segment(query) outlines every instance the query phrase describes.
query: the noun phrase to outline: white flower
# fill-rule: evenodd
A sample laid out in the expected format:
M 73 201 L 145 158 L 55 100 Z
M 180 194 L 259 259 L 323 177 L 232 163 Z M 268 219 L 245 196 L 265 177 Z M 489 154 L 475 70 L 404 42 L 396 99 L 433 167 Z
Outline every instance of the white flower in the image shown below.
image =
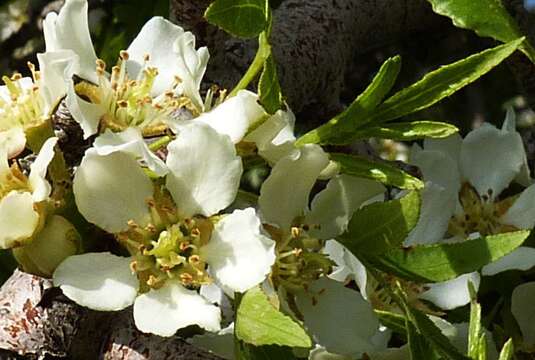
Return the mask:
M 91 83 L 83 82 L 75 86 L 71 78 L 66 79 L 68 90 L 66 103 L 76 121 L 80 123 L 86 137 L 93 135 L 101 128 L 110 128 L 115 131 L 123 130 L 129 126 L 139 127 L 149 134 L 161 132 L 169 115 L 175 110 L 187 104 L 181 100 L 181 96 L 186 96 L 198 112 L 203 110 L 203 104 L 199 93 L 200 83 L 205 71 L 209 56 L 207 48 L 203 47 L 196 50 L 194 36 L 161 17 L 155 17 L 148 21 L 126 51 L 122 51 L 118 65 L 112 68 L 111 75 L 106 74 L 106 64 L 97 58 L 91 40 L 88 27 L 86 0 L 68 0 L 59 13 L 49 13 L 44 22 L 44 29 L 47 51 L 71 50 L 80 56 L 80 65 L 75 73 Z M 90 103 L 83 99 L 80 95 L 90 99 Z
M 47 168 L 54 155 L 54 147 L 58 138 L 50 138 L 43 145 L 38 156 L 31 166 L 31 170 L 28 178 L 23 174 L 16 163 L 10 166 L 8 161 L 10 152 L 14 148 L 20 149 L 25 140 L 22 130 L 18 128 L 8 133 L 19 132 L 19 134 L 13 136 L 13 140 L 4 142 L 0 140 L 0 187 L 0 226 L 2 230 L 0 234 L 0 248 L 5 249 L 21 246 L 30 242 L 35 234 L 42 228 L 46 216 L 43 203 L 47 201 L 51 192 L 51 187 L 46 178 Z M 8 132 L 2 132 L 0 138 L 1 140 Z
M 527 175 L 527 167 L 526 156 L 520 135 L 515 131 L 515 120 L 509 112 L 501 130 L 489 124 L 484 124 L 479 128 L 470 132 L 463 140 L 458 134 L 442 140 L 425 139 L 423 150 L 416 145 L 412 149 L 410 162 L 421 169 L 426 185 L 422 193 L 422 207 L 419 222 L 406 239 L 405 245 L 431 244 L 442 242 L 454 242 L 483 235 L 490 235 L 522 229 L 532 229 L 535 224 L 535 219 L 532 215 L 535 210 L 535 185 L 529 185 L 518 197 L 500 198 L 500 194 L 506 189 L 513 180 L 528 185 L 531 181 Z M 477 287 L 479 283 L 479 274 L 473 272 L 444 283 L 429 284 L 430 289 L 423 297 L 446 309 L 462 306 L 469 302 L 467 279 L 471 279 Z M 483 267 L 482 275 L 490 275 L 512 269 L 527 270 L 535 265 L 535 249 L 523 246 L 496 261 Z
M 236 195 L 242 170 L 241 162 L 230 139 L 203 124 L 192 123 L 181 128 L 178 137 L 168 145 L 165 185 L 172 198 L 162 189 L 162 182 L 155 186 L 139 165 L 138 160 L 160 167 L 157 162 L 148 158 L 146 146 L 138 133 L 137 142 L 132 134 L 112 134 L 120 139 L 132 139 L 128 145 L 120 141 L 114 142 L 111 134 L 105 134 L 95 141 L 96 148 L 88 150 L 75 175 L 73 187 L 78 208 L 87 220 L 116 235 L 117 239 L 129 250 L 132 256 L 125 258 L 109 254 L 95 253 L 71 257 L 59 266 L 54 275 L 54 281 L 68 297 L 80 304 L 98 310 L 120 310 L 134 303 L 134 319 L 139 330 L 169 337 L 181 328 L 195 323 L 209 331 L 218 331 L 220 327 L 220 309 L 194 290 L 213 281 L 221 287 L 230 291 L 243 292 L 263 281 L 269 272 L 275 259 L 273 241 L 262 234 L 260 221 L 252 208 L 237 210 L 228 215 L 216 215 L 230 205 Z

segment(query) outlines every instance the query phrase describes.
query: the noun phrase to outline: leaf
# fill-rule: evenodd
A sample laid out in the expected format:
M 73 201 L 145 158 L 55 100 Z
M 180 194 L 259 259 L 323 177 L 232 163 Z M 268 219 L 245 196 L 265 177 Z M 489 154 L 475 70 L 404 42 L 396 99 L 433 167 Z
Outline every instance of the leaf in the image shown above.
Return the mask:
M 523 36 L 519 26 L 503 5 L 500 0 L 428 0 L 432 5 L 433 11 L 439 14 L 450 18 L 455 26 L 462 28 L 474 30 L 479 36 L 486 37 L 490 37 L 502 42 L 508 42 Z M 532 62 L 535 62 L 535 50 L 529 43 L 525 42 L 521 47 L 522 51 L 529 57 Z
M 398 141 L 407 141 L 425 138 L 444 138 L 458 132 L 458 128 L 453 125 L 441 122 L 427 121 L 413 121 L 415 122 L 410 122 L 387 124 L 381 126 L 365 128 L 365 129 L 356 132 L 353 137 L 354 140 L 361 139 L 366 139 L 372 137 L 395 140 Z
M 257 347 L 240 341 L 237 350 L 238 354 L 236 358 L 240 360 L 270 360 L 274 359 L 287 360 L 297 360 L 296 356 L 293 353 L 291 348 L 287 347 L 275 346 L 277 345 L 261 346 Z
M 435 353 L 430 343 L 426 338 L 426 337 L 419 333 L 415 327 L 407 318 L 406 322 L 406 326 L 408 337 L 408 341 L 410 352 L 410 359 L 413 360 L 423 360 L 421 359 L 438 360 L 439 358 Z
M 406 325 L 404 316 L 397 313 L 381 310 L 374 309 L 374 314 L 378 317 L 381 324 L 387 327 L 393 331 L 401 335 L 406 338 L 407 334 Z
M 384 184 L 398 187 L 404 189 L 421 189 L 423 186 L 423 182 L 417 178 L 410 175 L 400 169 L 383 162 L 382 163 L 374 162 L 363 157 L 338 153 L 331 153 L 329 158 L 339 164 L 341 168 L 340 171 L 347 174 L 370 179 L 378 181 Z
M 505 343 L 500 353 L 499 360 L 509 360 L 513 359 L 514 351 L 514 347 L 513 343 L 512 338 Z
M 355 254 L 360 254 L 364 253 L 378 255 L 387 251 L 393 248 L 398 248 L 403 242 L 409 233 L 416 225 L 419 219 L 421 198 L 417 191 L 413 191 L 401 198 L 385 202 L 377 202 L 366 206 L 356 211 L 353 215 L 348 225 L 348 230 L 337 239 Z
M 421 80 L 398 92 L 381 104 L 366 122 L 376 121 L 381 123 L 392 120 L 411 113 L 424 109 L 449 96 L 465 86 L 473 82 L 499 64 L 513 53 L 523 43 L 524 37 L 484 51 L 470 56 L 466 58 L 440 68 L 425 75 Z
M 251 38 L 259 35 L 268 25 L 266 0 L 216 0 L 208 7 L 204 15 L 208 22 L 220 27 L 227 32 L 235 36 L 245 38 Z
M 485 265 L 502 257 L 520 246 L 529 235 L 529 230 L 518 231 L 488 236 L 456 243 L 444 244 L 422 245 L 409 248 L 390 250 L 379 257 L 369 258 L 371 262 L 389 271 L 411 280 L 423 282 L 438 282 L 450 280 L 460 275 L 478 270 Z
M 475 298 L 476 294 L 473 284 L 469 281 L 469 288 L 472 299 L 471 298 L 470 317 L 468 339 L 468 356 L 474 359 L 480 359 L 485 360 L 485 357 L 481 358 L 480 353 L 480 349 L 482 345 L 486 351 L 486 341 L 484 337 L 484 333 L 482 332 L 481 321 L 481 306 L 477 302 Z
M 347 109 L 326 123 L 302 136 L 296 141 L 296 145 L 299 146 L 309 143 L 328 144 L 343 144 L 350 143 L 353 135 L 360 121 L 371 113 L 376 108 L 391 89 L 397 78 L 401 65 L 401 59 L 398 55 L 386 60 L 383 64 L 370 84 L 363 93 L 359 95 Z
M 273 114 L 282 107 L 282 97 L 281 90 L 278 78 L 276 65 L 272 53 L 265 61 L 263 70 L 260 78 L 258 87 L 260 103 L 262 104 L 264 108 L 269 114 Z
M 245 342 L 256 346 L 265 345 L 277 345 L 295 347 L 302 347 L 309 348 L 312 344 L 310 338 L 299 324 L 295 322 L 289 317 L 277 310 L 269 301 L 267 297 L 259 287 L 255 287 L 246 292 L 243 296 L 239 305 L 236 318 L 236 326 L 235 331 L 237 338 Z

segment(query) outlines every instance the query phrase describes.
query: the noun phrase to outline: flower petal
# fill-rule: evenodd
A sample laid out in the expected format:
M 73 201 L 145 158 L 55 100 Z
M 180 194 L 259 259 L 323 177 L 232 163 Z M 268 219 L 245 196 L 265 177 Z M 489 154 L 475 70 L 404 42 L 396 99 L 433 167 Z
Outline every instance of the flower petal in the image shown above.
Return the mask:
M 331 239 L 341 234 L 347 230 L 347 226 L 354 212 L 366 201 L 376 196 L 384 193 L 386 189 L 383 185 L 375 181 L 342 174 L 335 177 L 328 182 L 326 188 L 316 195 L 311 204 L 311 210 L 306 216 L 305 223 L 311 225 L 309 232 L 312 236 L 321 239 Z M 320 225 L 318 229 L 316 225 Z
M 130 127 L 125 130 L 118 133 L 108 130 L 96 138 L 93 144 L 96 151 L 99 155 L 107 155 L 119 151 L 133 155 L 137 158 L 141 158 L 146 166 L 159 176 L 163 176 L 169 171 L 163 161 L 151 151 L 145 142 L 139 129 Z
M 535 266 L 535 248 L 521 246 L 510 253 L 487 265 L 482 268 L 482 275 L 487 276 L 491 276 L 496 274 L 502 272 L 510 270 L 521 270 L 525 271 Z
M 210 266 L 211 271 L 217 282 L 237 292 L 244 292 L 263 281 L 270 272 L 275 259 L 275 242 L 261 233 L 261 224 L 252 207 L 244 210 L 236 210 L 231 214 L 222 218 L 215 226 L 209 243 L 200 249 L 202 256 Z
M 43 22 L 44 34 L 47 52 L 61 50 L 72 50 L 80 57 L 80 70 L 77 75 L 85 79 L 97 83 L 95 63 L 97 59 L 90 35 L 88 21 L 88 4 L 86 0 L 67 0 L 65 4 L 58 14 L 54 13 L 49 13 Z
M 526 187 L 533 183 L 533 179 L 531 179 L 529 166 L 527 160 L 527 156 L 525 152 L 523 154 L 523 164 L 519 173 L 515 179 L 518 183 Z M 512 106 L 507 109 L 506 117 L 502 126 L 502 131 L 512 133 L 516 133 L 516 115 Z
M 8 130 L 0 132 L 0 152 L 4 153 L 2 161 L 13 158 L 19 154 L 24 150 L 26 143 L 26 137 L 24 131 L 22 127 L 13 127 Z M 9 167 L 7 163 L 5 166 Z
M 211 304 L 196 292 L 188 289 L 175 282 L 167 281 L 162 288 L 145 293 L 138 296 L 134 304 L 134 318 L 136 326 L 140 331 L 168 337 L 173 335 L 180 329 L 192 325 L 197 325 L 209 331 L 219 331 L 221 318 L 219 307 Z
M 532 215 L 535 213 L 535 183 L 524 190 L 507 211 L 500 220 L 502 223 L 515 226 L 519 229 L 531 229 L 535 227 L 535 216 Z
M 533 300 L 535 296 L 535 282 L 529 282 L 517 286 L 513 291 L 511 301 L 511 311 L 517 322 L 521 330 L 524 342 L 526 345 L 531 346 L 535 344 L 535 328 L 533 325 L 535 321 L 535 308 L 533 305 Z
M 457 200 L 457 196 L 442 187 L 431 182 L 426 182 L 424 188 L 421 192 L 421 196 L 422 202 L 420 212 L 420 216 L 416 225 L 411 231 L 404 242 L 405 246 L 421 245 L 426 244 L 433 244 L 439 242 L 445 237 L 450 219 L 454 213 Z
M 32 189 L 32 195 L 34 202 L 38 202 L 46 200 L 49 196 L 51 192 L 51 186 L 46 179 L 47 169 L 55 154 L 54 149 L 58 139 L 54 137 L 46 140 L 41 148 L 37 157 L 30 167 L 29 182 Z
M 492 199 L 500 194 L 519 173 L 523 164 L 525 155 L 522 140 L 519 134 L 500 130 L 489 124 L 485 123 L 479 128 L 469 133 L 465 138 L 462 145 L 460 157 L 460 166 L 462 175 L 474 186 L 480 195 L 487 195 Z
M 322 148 L 316 145 L 307 144 L 299 149 L 294 150 L 291 154 L 281 159 L 272 169 L 271 173 L 262 185 L 258 202 L 263 216 L 266 222 L 275 224 L 284 230 L 288 230 L 293 220 L 298 216 L 302 215 L 308 204 L 309 194 L 319 175 L 329 162 L 329 158 Z
M 411 151 L 410 163 L 419 167 L 422 172 L 424 180 L 440 186 L 450 193 L 452 197 L 457 198 L 461 185 L 461 180 L 459 171 L 456 162 L 448 155 L 438 151 L 420 150 L 422 151 Z
M 0 200 L 0 229 L 3 229 L 0 233 L 0 249 L 6 249 L 24 245 L 34 233 L 39 224 L 39 215 L 33 208 L 34 203 L 30 192 L 22 192 L 12 191 Z
M 184 71 L 181 61 L 181 54 L 177 54 L 175 48 L 175 43 L 181 39 L 187 33 L 180 27 L 163 18 L 158 16 L 150 19 L 144 26 L 128 48 L 129 58 L 127 62 L 127 70 L 130 77 L 136 78 L 141 71 L 148 66 L 157 68 L 158 74 L 153 85 L 152 91 L 152 95 L 156 96 L 172 89 L 177 75 L 183 80 L 181 75 Z M 149 62 L 144 61 L 147 54 L 149 57 Z
M 95 151 L 90 149 L 84 157 L 74 176 L 73 187 L 76 203 L 81 214 L 89 221 L 109 232 L 114 233 L 126 230 L 128 221 L 133 219 L 139 226 L 146 226 L 149 220 L 149 211 L 146 200 L 153 196 L 153 185 L 133 157 L 124 153 L 116 152 L 106 156 L 98 156 Z
M 237 192 L 242 171 L 241 158 L 237 156 L 235 148 L 228 137 L 220 134 L 206 125 L 192 123 L 186 126 L 182 127 L 178 137 L 167 146 L 169 151 L 166 163 L 170 171 L 167 177 L 167 187 L 175 200 L 179 209 L 187 216 L 198 214 L 210 216 L 229 206 L 234 200 Z
M 480 276 L 478 272 L 474 272 L 472 273 L 464 274 L 454 279 L 448 281 L 430 284 L 425 285 L 430 289 L 419 295 L 420 299 L 428 300 L 444 310 L 450 310 L 468 304 L 470 301 L 470 296 L 468 288 L 468 283 L 469 281 L 473 283 L 476 290 L 479 288 L 480 280 Z
M 85 139 L 97 133 L 101 117 L 106 113 L 105 108 L 98 104 L 91 103 L 86 101 L 76 94 L 73 81 L 69 79 L 67 82 L 67 95 L 65 99 L 65 103 L 75 121 L 79 124 L 83 131 L 84 139 Z
M 368 352 L 374 349 L 371 339 L 379 328 L 379 323 L 370 304 L 357 292 L 348 288 L 336 281 L 326 278 L 322 278 L 311 284 L 309 292 L 303 292 L 296 295 L 296 305 L 303 315 L 305 326 L 316 342 L 332 353 L 360 357 L 363 352 Z
M 264 109 L 258 104 L 258 95 L 246 90 L 240 90 L 237 95 L 226 100 L 212 110 L 203 114 L 193 121 L 204 123 L 215 129 L 218 133 L 228 135 L 233 143 L 237 143 L 242 140 L 250 126 L 260 120 L 265 114 Z
M 136 297 L 139 284 L 137 277 L 130 270 L 130 258 L 116 256 L 109 253 L 88 253 L 69 257 L 58 266 L 53 276 L 54 285 L 59 286 L 67 297 L 78 304 L 94 310 L 105 311 L 118 311 L 131 305 Z
M 437 151 L 449 156 L 457 165 L 459 163 L 461 148 L 463 140 L 460 135 L 457 133 L 446 138 L 440 139 L 436 139 L 426 138 L 424 141 L 424 149 L 427 151 Z

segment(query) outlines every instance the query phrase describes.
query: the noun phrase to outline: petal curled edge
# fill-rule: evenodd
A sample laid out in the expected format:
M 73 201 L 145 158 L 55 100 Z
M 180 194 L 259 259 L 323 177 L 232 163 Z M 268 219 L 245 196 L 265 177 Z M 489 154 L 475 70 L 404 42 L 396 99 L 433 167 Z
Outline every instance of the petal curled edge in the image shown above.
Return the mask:
M 236 153 L 235 147 L 226 135 L 221 135 L 207 125 L 192 123 L 180 128 L 179 136 L 168 145 L 168 156 L 166 162 L 170 172 L 167 176 L 166 185 L 177 204 L 178 209 L 186 216 L 190 216 L 198 214 L 210 216 L 229 206 L 234 200 L 238 191 L 239 183 L 243 168 L 240 157 Z
M 493 262 L 486 265 L 482 268 L 482 275 L 487 276 L 491 276 L 505 271 L 512 270 L 521 270 L 525 271 L 535 266 L 535 248 L 521 246 L 510 253 L 504 256 Z
M 147 225 L 150 215 L 147 202 L 153 195 L 153 187 L 152 183 L 132 156 L 121 152 L 117 152 L 104 156 L 99 155 L 91 148 L 84 157 L 74 176 L 73 187 L 76 203 L 81 214 L 89 221 L 109 232 L 116 233 L 127 229 L 129 220 L 132 220 L 141 226 Z
M 275 259 L 275 242 L 261 233 L 261 224 L 252 207 L 244 210 L 236 210 L 231 214 L 225 217 L 216 224 L 209 243 L 200 250 L 206 260 L 217 282 L 230 289 L 237 292 L 244 292 L 263 281 L 270 272 Z
M 137 295 L 139 283 L 137 277 L 131 272 L 130 267 L 131 258 L 116 256 L 109 253 L 88 253 L 69 257 L 58 266 L 53 275 L 54 286 L 59 286 L 67 297 L 80 305 L 99 311 L 118 311 L 130 306 L 134 301 Z
M 179 329 L 192 325 L 198 325 L 206 330 L 214 332 L 220 330 L 221 313 L 218 307 L 211 304 L 195 291 L 187 289 L 181 285 L 175 282 L 167 281 L 162 288 L 139 295 L 135 301 L 133 311 L 136 326 L 140 331 L 166 337 L 174 335 Z
M 309 194 L 319 175 L 329 162 L 329 158 L 322 148 L 316 145 L 307 144 L 299 149 L 294 150 L 293 152 L 276 163 L 267 179 L 263 183 L 258 201 L 263 219 L 265 221 L 277 225 L 284 230 L 288 230 L 294 219 L 303 214 L 308 205 Z
M 54 137 L 46 140 L 41 148 L 37 157 L 30 169 L 29 182 L 32 189 L 32 195 L 34 202 L 38 202 L 46 200 L 49 196 L 51 192 L 51 186 L 46 179 L 46 175 L 48 166 L 54 157 L 55 154 L 54 149 L 58 139 Z

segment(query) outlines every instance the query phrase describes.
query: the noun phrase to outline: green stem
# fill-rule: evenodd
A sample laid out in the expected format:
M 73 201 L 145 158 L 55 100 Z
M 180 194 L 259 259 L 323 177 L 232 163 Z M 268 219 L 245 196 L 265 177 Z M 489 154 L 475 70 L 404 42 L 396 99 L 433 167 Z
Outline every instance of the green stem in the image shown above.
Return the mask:
M 148 146 L 151 151 L 156 151 L 165 146 L 173 140 L 171 136 L 167 135 L 155 141 L 149 145 Z
M 259 46 L 257 52 L 253 61 L 244 75 L 234 89 L 230 92 L 228 96 L 229 98 L 235 96 L 239 90 L 246 89 L 247 87 L 254 79 L 257 75 L 262 69 L 266 60 L 271 54 L 271 48 L 268 42 L 266 33 L 262 32 L 259 36 Z

